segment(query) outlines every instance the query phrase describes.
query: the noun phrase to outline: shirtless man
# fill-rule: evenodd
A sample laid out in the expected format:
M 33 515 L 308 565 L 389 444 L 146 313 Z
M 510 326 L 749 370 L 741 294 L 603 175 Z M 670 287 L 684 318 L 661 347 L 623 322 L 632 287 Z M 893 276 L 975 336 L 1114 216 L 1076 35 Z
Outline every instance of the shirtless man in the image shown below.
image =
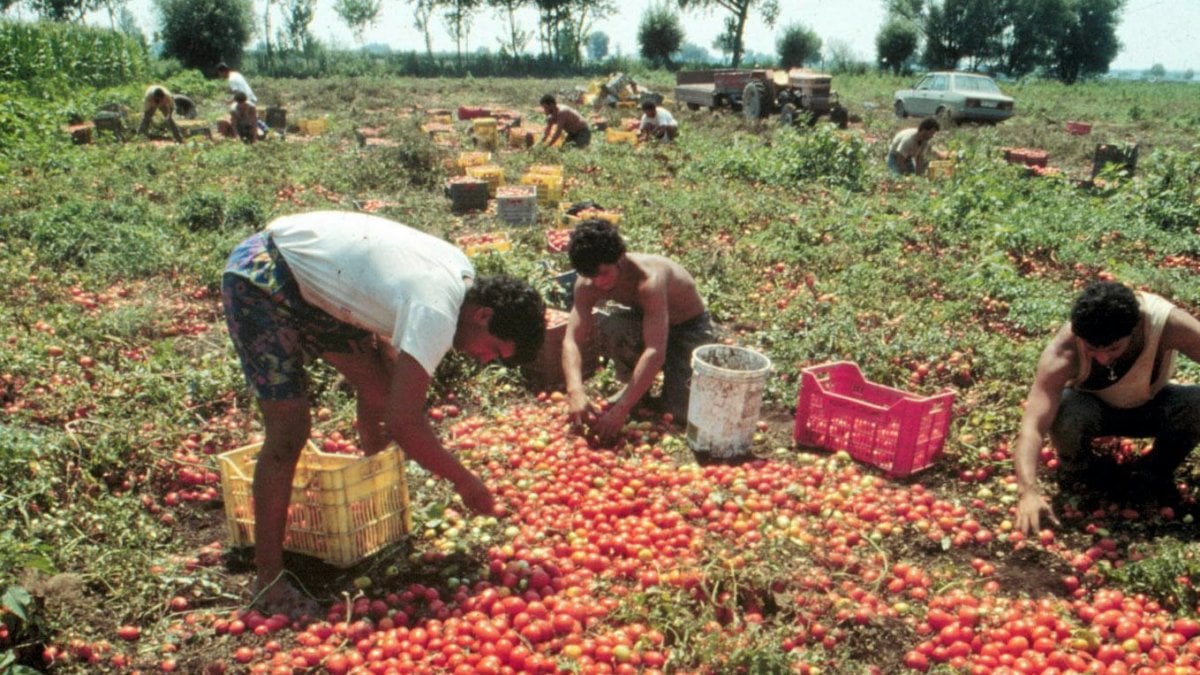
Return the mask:
M 1133 291 L 1120 283 L 1106 281 L 1091 283 L 1074 302 L 1069 322 L 1061 328 L 1040 356 L 1014 448 L 1014 463 L 1019 493 L 1017 528 L 1024 532 L 1038 532 L 1042 514 L 1058 524 L 1049 503 L 1040 490 L 1035 476 L 1039 454 L 1048 433 L 1058 453 L 1059 484 L 1068 487 L 1078 483 L 1103 489 L 1132 484 L 1145 487 L 1148 496 L 1169 498 L 1174 490 L 1173 473 L 1200 440 L 1200 386 L 1171 383 L 1176 351 L 1200 362 L 1200 321 L 1157 295 Z M 1148 455 L 1122 465 L 1092 452 L 1092 440 L 1103 436 L 1154 437 L 1154 447 Z
M 541 140 L 543 144 L 553 145 L 565 133 L 565 143 L 569 143 L 581 148 L 585 147 L 590 144 L 591 133 L 587 122 L 577 111 L 566 106 L 559 106 L 554 96 L 547 94 L 541 98 L 540 103 L 547 118 L 547 123 Z
M 571 420 L 577 424 L 587 423 L 602 441 L 617 437 L 637 403 L 649 392 L 659 371 L 663 371 L 662 406 L 678 423 L 686 422 L 692 351 L 697 347 L 716 342 L 711 320 L 691 275 L 677 263 L 659 255 L 630 253 L 615 227 L 605 220 L 593 219 L 580 223 L 572 233 L 567 251 L 577 274 L 573 301 L 563 342 L 562 356 Z M 583 385 L 581 345 L 598 332 L 600 351 L 614 361 L 619 379 L 628 380 L 609 408 L 597 417 Z M 592 312 L 607 301 L 623 306 L 621 310 Z
M 147 134 L 152 118 L 156 112 L 161 112 L 164 118 L 166 127 L 171 131 L 174 140 L 178 143 L 182 143 L 184 139 L 180 130 L 174 121 L 173 117 L 175 110 L 175 100 L 171 93 L 164 87 L 160 85 L 151 85 L 146 91 L 143 102 L 143 116 L 138 131 L 139 136 Z

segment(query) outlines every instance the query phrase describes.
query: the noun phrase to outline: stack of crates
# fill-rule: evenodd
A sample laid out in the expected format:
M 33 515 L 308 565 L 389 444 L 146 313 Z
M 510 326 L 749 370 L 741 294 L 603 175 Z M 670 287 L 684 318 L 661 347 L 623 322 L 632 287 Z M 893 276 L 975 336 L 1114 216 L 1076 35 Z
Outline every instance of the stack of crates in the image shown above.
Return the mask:
M 521 185 L 517 186 L 505 186 L 498 188 L 496 195 L 496 213 L 502 220 L 511 225 L 531 225 L 536 221 L 537 211 L 537 191 L 535 185 Z
M 338 567 L 348 567 L 398 541 L 411 530 L 411 514 L 403 454 L 394 447 L 369 457 L 320 452 L 310 441 L 300 456 L 292 482 L 284 546 L 286 550 L 312 556 Z M 255 520 L 252 488 L 254 470 L 261 447 L 260 443 L 223 453 L 219 457 L 221 480 L 229 535 L 233 548 L 254 545 Z
M 563 165 L 532 165 L 521 178 L 521 184 L 535 186 L 537 190 L 537 202 L 544 206 L 551 206 L 561 201 L 563 188 Z
M 496 118 L 486 117 L 481 118 L 477 118 L 473 120 L 472 133 L 476 147 L 483 148 L 490 150 L 496 150 L 498 146 L 498 124 Z
M 466 175 L 484 180 L 488 183 L 488 192 L 489 196 L 494 198 L 499 187 L 505 184 L 504 172 L 501 166 L 491 164 L 484 164 L 482 165 L 466 167 Z

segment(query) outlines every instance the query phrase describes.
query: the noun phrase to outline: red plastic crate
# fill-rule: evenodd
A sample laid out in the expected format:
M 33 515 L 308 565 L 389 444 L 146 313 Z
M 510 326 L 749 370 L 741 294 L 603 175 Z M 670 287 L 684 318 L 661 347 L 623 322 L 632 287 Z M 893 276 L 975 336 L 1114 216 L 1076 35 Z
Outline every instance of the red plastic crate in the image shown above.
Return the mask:
M 949 425 L 954 393 L 949 391 L 930 397 L 923 397 L 867 381 L 856 364 L 849 362 L 835 362 L 803 369 L 796 417 L 794 437 L 796 444 L 836 451 L 846 450 L 854 459 L 884 470 L 889 476 L 902 477 L 929 467 L 940 457 Z

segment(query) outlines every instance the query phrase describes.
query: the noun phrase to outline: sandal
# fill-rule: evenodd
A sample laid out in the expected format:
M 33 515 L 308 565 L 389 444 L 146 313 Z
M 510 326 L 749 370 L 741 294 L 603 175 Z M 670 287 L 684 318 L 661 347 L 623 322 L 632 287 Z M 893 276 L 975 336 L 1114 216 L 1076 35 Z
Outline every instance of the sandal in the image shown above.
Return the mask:
M 252 598 L 250 606 L 269 616 L 281 614 L 295 621 L 320 617 L 320 606 L 316 601 L 292 585 L 281 576 L 271 583 L 262 588 L 256 580 L 251 587 Z

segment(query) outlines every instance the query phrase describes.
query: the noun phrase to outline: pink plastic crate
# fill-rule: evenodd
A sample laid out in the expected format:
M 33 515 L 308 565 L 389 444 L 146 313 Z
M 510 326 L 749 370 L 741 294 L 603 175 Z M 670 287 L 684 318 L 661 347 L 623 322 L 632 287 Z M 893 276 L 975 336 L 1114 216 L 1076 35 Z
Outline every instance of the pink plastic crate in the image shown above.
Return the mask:
M 835 362 L 803 369 L 796 417 L 794 437 L 796 444 L 836 451 L 846 450 L 854 459 L 884 470 L 889 476 L 902 477 L 929 467 L 940 457 L 949 425 L 954 393 L 949 391 L 930 397 L 923 397 L 867 381 L 856 364 L 849 362 Z

